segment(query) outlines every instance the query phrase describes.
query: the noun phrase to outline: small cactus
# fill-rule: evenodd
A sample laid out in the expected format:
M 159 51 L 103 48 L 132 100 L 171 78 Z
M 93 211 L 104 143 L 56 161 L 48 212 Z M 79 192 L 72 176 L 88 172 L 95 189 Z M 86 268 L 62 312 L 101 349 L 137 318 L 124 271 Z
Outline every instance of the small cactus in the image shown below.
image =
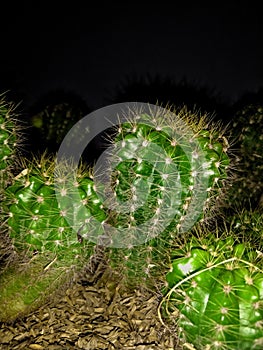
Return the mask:
M 181 343 L 190 349 L 203 350 L 232 350 L 237 349 L 241 350 L 262 349 L 263 345 L 263 285 L 262 254 L 254 249 L 249 242 L 235 240 L 233 234 L 226 237 L 199 232 L 199 238 L 191 238 L 172 252 L 171 268 L 166 277 L 168 287 L 164 290 L 166 294 L 160 306 L 167 306 L 162 310 L 166 317 L 175 321 Z
M 262 131 L 263 125 L 263 109 L 262 105 L 258 104 L 256 105 L 248 105 L 236 113 L 232 123 L 232 135 L 235 142 L 236 153 L 239 159 L 236 165 L 237 171 L 237 176 L 236 180 L 233 184 L 233 188 L 230 192 L 229 200 L 231 205 L 235 205 L 237 203 L 243 202 L 246 207 L 254 207 L 258 206 L 261 197 L 263 193 L 263 157 L 262 153 L 263 145 L 263 135 Z
M 226 226 L 229 226 L 228 230 L 233 236 L 239 239 L 244 240 L 249 240 L 253 245 L 255 249 L 261 251 L 263 247 L 262 242 L 263 244 L 263 214 L 262 209 L 258 208 L 255 210 L 250 210 L 242 208 L 233 213 L 230 217 L 226 217 L 225 220 Z
M 31 134 L 31 140 L 35 149 L 41 152 L 45 151 L 46 149 L 50 152 L 56 152 L 58 149 L 63 139 L 74 124 L 88 113 L 89 109 L 83 99 L 72 92 L 68 92 L 61 90 L 55 90 L 43 96 L 36 103 L 29 112 L 31 127 L 32 125 Z

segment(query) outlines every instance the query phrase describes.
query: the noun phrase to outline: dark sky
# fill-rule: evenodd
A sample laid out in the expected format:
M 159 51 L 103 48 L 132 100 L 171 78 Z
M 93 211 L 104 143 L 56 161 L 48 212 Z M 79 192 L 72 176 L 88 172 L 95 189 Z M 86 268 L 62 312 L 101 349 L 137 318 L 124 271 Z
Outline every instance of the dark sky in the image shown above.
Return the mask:
M 242 1 L 209 2 L 177 2 L 159 1 L 153 4 L 149 2 L 97 2 L 92 4 L 88 1 L 72 1 L 68 4 L 59 1 L 54 5 L 50 2 L 36 2 L 24 1 L 17 4 L 10 2 L 5 6 L 1 5 L 0 87 L 16 90 L 23 94 L 25 103 L 30 103 L 43 93 L 55 88 L 69 89 L 81 94 L 91 107 L 97 108 L 103 105 L 105 97 L 113 92 L 116 86 L 127 76 L 134 74 L 158 74 L 179 80 L 183 77 L 216 89 L 229 99 L 235 99 L 245 91 L 253 91 L 263 85 L 263 23 L 260 2 Z

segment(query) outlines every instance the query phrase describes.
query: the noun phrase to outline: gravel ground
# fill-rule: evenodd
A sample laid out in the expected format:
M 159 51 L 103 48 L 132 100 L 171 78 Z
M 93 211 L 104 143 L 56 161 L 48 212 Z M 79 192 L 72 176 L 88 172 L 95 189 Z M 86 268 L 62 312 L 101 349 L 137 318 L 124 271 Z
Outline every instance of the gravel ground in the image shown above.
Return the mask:
M 86 277 L 77 281 L 63 291 L 63 293 L 26 317 L 11 324 L 1 323 L 0 328 L 0 350 L 80 350 L 98 350 L 102 349 L 113 350 L 117 349 L 122 350 L 167 350 L 180 349 L 177 342 L 176 333 L 172 332 L 162 325 L 158 317 L 157 309 L 160 302 L 160 296 L 156 293 L 143 289 L 132 290 L 124 287 L 118 278 L 107 268 L 98 279 L 92 281 Z

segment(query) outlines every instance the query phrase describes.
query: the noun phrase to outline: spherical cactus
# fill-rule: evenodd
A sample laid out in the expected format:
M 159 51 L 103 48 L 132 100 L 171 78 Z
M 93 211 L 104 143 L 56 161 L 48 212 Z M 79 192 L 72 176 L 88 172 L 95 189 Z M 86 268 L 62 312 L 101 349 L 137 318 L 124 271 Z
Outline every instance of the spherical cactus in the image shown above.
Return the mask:
M 253 249 L 249 243 L 235 241 L 232 235 L 226 238 L 211 236 L 202 237 L 202 232 L 200 238 L 191 240 L 173 252 L 170 271 L 166 276 L 168 290 L 160 306 L 166 305 L 164 312 L 166 317 L 175 321 L 181 342 L 189 349 L 204 350 L 217 350 L 222 349 L 226 350 L 237 349 L 241 350 L 262 349 L 263 345 L 263 286 L 262 253 Z
M 234 204 L 242 202 L 248 207 L 254 207 L 258 205 L 263 192 L 263 157 L 262 153 L 263 145 L 263 136 L 262 132 L 263 124 L 263 106 L 258 104 L 256 105 L 248 105 L 236 113 L 232 123 L 232 134 L 235 141 L 235 147 L 237 150 L 238 161 L 236 165 L 237 171 L 237 176 L 236 180 L 233 184 L 233 190 L 231 190 L 229 198 L 230 204 Z
M 93 250 L 94 244 L 82 239 L 79 231 L 85 218 L 92 214 L 92 181 L 88 176 L 88 172 L 78 174 L 78 181 L 70 186 L 67 181 L 67 187 L 62 186 L 65 180 L 54 173 L 55 161 L 44 156 L 40 160 L 29 164 L 15 179 L 12 185 L 5 190 L 6 198 L 3 204 L 10 236 L 18 257 L 4 272 L 0 277 L 0 320 L 5 321 L 11 321 L 19 316 L 29 312 L 41 304 L 60 287 L 72 278 L 73 274 L 86 264 Z M 61 184 L 62 195 L 64 199 L 64 206 L 62 210 L 57 200 L 54 182 L 55 175 Z M 76 227 L 72 227 L 67 220 L 66 206 L 71 214 L 74 210 Z M 74 203 L 70 200 L 74 194 Z
M 184 109 L 175 112 L 176 116 L 170 111 L 163 115 L 160 108 L 155 115 L 139 114 L 137 119 L 124 123 L 118 128 L 116 137 L 113 142 L 116 146 L 113 150 L 114 155 L 112 163 L 117 165 L 114 171 L 105 171 L 113 174 L 111 184 L 114 189 L 114 197 L 125 204 L 129 203 L 129 209 L 112 217 L 113 222 L 133 237 L 136 244 L 125 244 L 126 249 L 112 249 L 110 253 L 112 265 L 117 266 L 126 274 L 126 280 L 130 282 L 141 277 L 148 279 L 149 275 L 163 271 L 160 267 L 165 261 L 167 248 L 174 237 L 188 230 L 197 222 L 212 215 L 209 211 L 222 194 L 221 189 L 226 182 L 230 160 L 228 153 L 228 145 L 220 127 L 208 122 L 207 116 L 198 119 L 198 115 Z

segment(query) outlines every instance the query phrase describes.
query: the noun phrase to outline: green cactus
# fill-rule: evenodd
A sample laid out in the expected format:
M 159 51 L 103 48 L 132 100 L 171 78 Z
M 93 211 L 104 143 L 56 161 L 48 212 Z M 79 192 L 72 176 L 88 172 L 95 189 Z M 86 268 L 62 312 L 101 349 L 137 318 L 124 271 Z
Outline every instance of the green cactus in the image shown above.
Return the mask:
M 207 122 L 207 118 L 202 117 L 198 120 L 198 115 L 184 109 L 177 114 L 194 133 L 190 136 L 190 132 L 179 128 L 179 122 L 168 115 L 156 121 L 149 115 L 140 116 L 140 122 L 125 122 L 118 130 L 114 143 L 120 142 L 120 148 L 116 153 L 118 164 L 113 173 L 113 185 L 116 198 L 134 205 L 135 210 L 119 215 L 112 215 L 118 225 L 124 229 L 136 227 L 138 236 L 145 237 L 144 241 L 134 247 L 126 245 L 127 249 L 111 249 L 109 253 L 112 266 L 121 270 L 129 284 L 133 281 L 138 284 L 141 278 L 149 281 L 149 276 L 154 276 L 154 280 L 163 273 L 166 264 L 167 248 L 171 246 L 173 239 L 179 234 L 191 228 L 193 224 L 211 215 L 209 211 L 222 194 L 221 189 L 226 183 L 229 164 L 228 146 L 220 128 Z M 172 210 L 167 215 L 167 207 Z M 147 227 L 142 224 L 149 221 Z M 198 187 L 197 181 L 203 185 Z M 195 177 L 198 172 L 199 180 Z M 149 121 L 155 123 L 153 127 Z M 168 177 L 169 182 L 165 181 Z
M 90 111 L 83 99 L 72 92 L 68 92 L 59 90 L 55 90 L 46 95 L 42 96 L 32 108 L 29 112 L 30 118 L 30 122 L 33 128 L 31 130 L 31 140 L 35 148 L 42 152 L 48 149 L 49 152 L 56 152 L 67 133 L 76 122 L 86 115 Z
M 258 104 L 256 105 L 248 105 L 236 113 L 232 123 L 232 134 L 235 141 L 235 147 L 237 150 L 238 161 L 236 165 L 237 171 L 237 176 L 236 180 L 233 184 L 233 188 L 230 192 L 229 200 L 231 205 L 238 203 L 243 202 L 245 207 L 255 207 L 259 204 L 260 198 L 263 193 L 263 157 L 262 153 L 263 147 L 263 135 L 262 131 L 263 125 L 263 106 Z
M 0 203 L 1 201 L 0 213 L 0 270 L 3 270 L 8 263 L 12 260 L 14 251 L 13 253 L 12 245 L 6 231 L 5 226 L 2 222 L 3 213 L 2 204 L 5 199 L 5 188 L 12 183 L 13 173 L 15 170 L 15 159 L 18 154 L 19 146 L 21 142 L 21 126 L 17 122 L 17 116 L 15 111 L 16 107 L 13 103 L 8 101 L 6 94 L 0 94 Z
M 250 243 L 236 240 L 232 235 L 225 238 L 221 236 L 207 235 L 199 231 L 200 238 L 192 238 L 173 252 L 173 256 L 171 260 L 171 268 L 166 277 L 168 287 L 165 290 L 166 294 L 159 309 L 161 315 L 162 306 L 166 306 L 163 310 L 165 316 L 175 321 L 181 342 L 190 349 L 202 350 L 206 349 L 213 350 L 222 349 L 226 350 L 237 349 L 241 350 L 262 349 L 263 343 L 263 285 L 262 254 L 251 247 Z
M 127 121 L 119 126 L 109 151 L 111 166 L 98 174 L 81 168 L 77 175 L 72 177 L 72 168 L 68 162 L 59 166 L 52 160 L 42 159 L 24 166 L 24 170 L 16 177 L 12 185 L 7 188 L 4 206 L 9 233 L 19 257 L 24 262 L 21 269 L 16 265 L 5 271 L 0 280 L 0 319 L 11 320 L 33 309 L 55 290 L 77 267 L 81 268 L 90 255 L 96 242 L 98 246 L 109 245 L 108 253 L 113 265 L 126 269 L 131 280 L 141 274 L 143 278 L 148 276 L 151 268 L 161 274 L 160 264 L 161 256 L 170 245 L 175 236 L 189 229 L 198 221 L 203 220 L 204 212 L 209 213 L 213 204 L 221 195 L 221 189 L 227 178 L 229 159 L 227 152 L 228 145 L 218 127 L 208 122 L 206 117 L 199 117 L 185 109 L 175 112 L 167 111 L 163 115 L 163 109 L 157 108 L 156 113 L 148 115 L 137 112 L 135 119 L 127 117 Z M 106 182 L 100 177 L 104 175 L 111 174 Z M 76 257 L 81 257 L 78 265 Z
M 54 166 L 55 162 L 44 155 L 40 161 L 35 160 L 14 179 L 13 184 L 6 189 L 6 198 L 3 204 L 6 217 L 6 225 L 17 255 L 16 259 L 4 272 L 0 277 L 0 320 L 5 321 L 11 321 L 19 316 L 23 315 L 36 308 L 42 303 L 60 287 L 72 278 L 73 274 L 84 266 L 92 252 L 94 244 L 82 239 L 78 232 L 85 218 L 91 215 L 92 201 L 90 193 L 92 186 L 92 180 L 88 177 L 89 172 L 78 173 L 78 182 L 67 187 L 63 187 L 63 179 L 59 179 L 61 183 L 64 199 L 64 207 L 62 211 L 56 197 L 54 185 Z M 79 220 L 75 220 L 77 227 L 71 227 L 66 219 L 67 214 L 64 209 L 67 205 L 72 213 L 72 205 L 75 213 Z M 74 203 L 70 200 L 74 194 Z
M 18 146 L 21 141 L 21 125 L 19 127 L 16 119 L 15 106 L 13 103 L 7 101 L 7 97 L 1 93 L 0 98 L 0 184 L 1 191 L 10 182 L 11 176 L 11 169 L 14 162 L 15 157 Z
M 229 227 L 229 232 L 235 237 L 237 237 L 242 240 L 249 240 L 253 245 L 255 249 L 261 251 L 263 247 L 263 214 L 262 209 L 258 208 L 255 210 L 250 210 L 244 208 L 237 210 L 234 214 L 229 217 L 225 217 L 225 221 Z

